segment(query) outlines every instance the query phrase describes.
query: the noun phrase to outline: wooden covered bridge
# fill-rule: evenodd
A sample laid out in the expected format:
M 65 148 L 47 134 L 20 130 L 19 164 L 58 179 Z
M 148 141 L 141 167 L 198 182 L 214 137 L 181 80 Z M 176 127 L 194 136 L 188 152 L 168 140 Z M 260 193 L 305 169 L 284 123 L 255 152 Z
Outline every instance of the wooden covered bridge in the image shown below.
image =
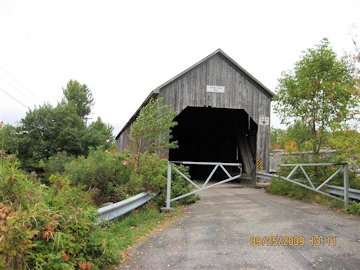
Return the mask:
M 140 110 L 152 98 L 164 98 L 163 104 L 173 105 L 178 114 L 175 120 L 179 123 L 172 131 L 173 139 L 178 140 L 179 148 L 169 150 L 169 160 L 176 161 L 197 161 L 243 163 L 243 176 L 255 180 L 256 176 L 256 169 L 269 172 L 269 152 L 270 110 L 271 100 L 274 94 L 220 49 L 219 49 L 154 90 L 150 94 L 117 136 L 117 151 L 122 152 L 129 141 L 128 137 L 131 124 L 136 118 Z M 204 168 L 194 167 L 190 170 L 191 175 L 200 178 L 209 172 Z

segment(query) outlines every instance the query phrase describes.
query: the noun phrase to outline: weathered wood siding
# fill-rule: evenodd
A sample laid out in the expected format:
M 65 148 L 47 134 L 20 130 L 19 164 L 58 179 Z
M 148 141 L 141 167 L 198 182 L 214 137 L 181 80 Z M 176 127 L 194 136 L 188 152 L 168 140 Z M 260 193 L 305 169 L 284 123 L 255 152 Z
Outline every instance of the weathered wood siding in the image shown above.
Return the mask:
M 216 54 L 187 72 L 170 83 L 159 89 L 159 97 L 164 97 L 164 104 L 172 104 L 175 110 L 179 113 L 187 107 L 208 107 L 217 108 L 244 109 L 258 126 L 257 139 L 257 159 L 262 158 L 262 169 L 269 170 L 269 126 L 259 126 L 259 116 L 270 117 L 270 111 L 271 95 L 267 92 L 255 81 L 220 54 Z M 225 93 L 206 93 L 206 85 L 225 86 Z
M 123 153 L 124 149 L 128 147 L 130 141 L 129 137 L 130 131 L 130 126 L 129 126 L 121 133 L 119 137 L 117 137 L 116 142 L 116 146 L 117 152 Z

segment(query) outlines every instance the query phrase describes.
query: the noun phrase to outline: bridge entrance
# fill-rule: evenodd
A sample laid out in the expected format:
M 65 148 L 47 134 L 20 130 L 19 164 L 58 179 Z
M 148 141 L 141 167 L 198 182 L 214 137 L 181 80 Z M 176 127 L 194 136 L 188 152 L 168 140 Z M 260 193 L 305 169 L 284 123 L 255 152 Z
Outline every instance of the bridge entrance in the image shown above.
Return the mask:
M 201 107 L 186 107 L 174 120 L 179 123 L 172 131 L 173 139 L 178 141 L 179 149 L 171 149 L 169 153 L 169 161 L 180 161 L 185 160 L 199 162 L 242 163 L 243 177 L 251 177 L 255 172 L 257 125 L 245 111 L 241 109 L 232 109 Z M 197 166 L 189 163 L 191 176 L 196 179 L 206 179 L 212 169 L 212 166 Z M 222 179 L 225 174 L 220 170 L 215 173 L 214 178 Z M 229 168 L 229 173 L 238 173 L 238 168 Z

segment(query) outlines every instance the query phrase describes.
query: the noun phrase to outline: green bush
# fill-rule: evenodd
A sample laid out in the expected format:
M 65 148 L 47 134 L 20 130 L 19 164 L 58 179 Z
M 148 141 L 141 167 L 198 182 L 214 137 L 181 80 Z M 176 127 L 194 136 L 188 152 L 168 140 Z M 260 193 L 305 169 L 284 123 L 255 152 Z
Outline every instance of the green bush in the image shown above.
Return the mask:
M 359 202 L 351 201 L 349 205 L 348 205 L 346 209 L 348 213 L 358 215 L 360 215 L 360 204 Z
M 5 161 L 0 166 L 0 230 L 1 234 L 0 247 L 0 269 L 90 269 L 96 269 L 111 265 L 120 256 L 112 250 L 108 240 L 100 237 L 101 228 L 94 225 L 96 219 L 94 214 L 96 210 L 90 202 L 91 194 L 84 192 L 76 187 L 71 187 L 69 178 L 59 175 L 50 176 L 50 186 L 48 187 L 42 184 L 34 177 L 18 169 L 18 161 Z
M 267 187 L 267 191 L 271 193 L 276 195 L 285 196 L 296 199 L 305 199 L 309 197 L 312 192 L 309 190 L 300 186 L 287 181 L 276 178 L 272 178 L 272 179 L 269 186 Z
M 66 151 L 61 151 L 63 152 L 59 152 L 55 155 L 50 157 L 45 164 L 44 171 L 45 169 L 45 176 L 48 178 L 50 175 L 58 173 L 61 174 L 65 172 L 65 165 L 70 162 L 75 158 L 69 155 L 68 155 Z
M 295 184 L 289 182 L 285 180 L 280 180 L 277 178 L 272 178 L 271 182 L 266 191 L 276 195 L 285 196 L 296 199 L 310 201 L 314 203 L 326 204 L 333 209 L 344 209 L 343 202 L 315 192 Z M 351 214 L 360 215 L 360 203 L 353 201 L 351 201 L 349 206 L 346 207 L 346 211 Z
M 107 202 L 116 202 L 125 199 L 126 197 L 123 193 L 119 193 L 118 187 L 127 183 L 130 178 L 130 172 L 126 163 L 126 156 L 116 153 L 109 153 L 102 150 L 91 150 L 88 157 L 86 158 L 82 156 L 65 165 L 65 173 L 70 179 L 72 184 L 79 186 L 87 190 L 92 190 L 93 194 L 93 199 L 96 205 L 100 205 Z
M 154 204 L 156 204 L 158 208 L 164 207 L 166 202 L 167 182 L 167 159 L 160 157 L 156 154 L 150 154 L 146 153 L 141 155 L 139 168 L 138 172 L 132 169 L 131 181 L 135 183 L 140 183 L 141 187 L 141 191 L 150 191 L 159 192 L 158 196 L 154 200 Z M 173 198 L 190 192 L 192 188 L 186 180 L 172 169 L 172 179 L 171 198 Z M 192 195 L 173 203 L 174 206 L 178 203 L 183 204 L 189 204 L 195 202 L 198 198 L 198 196 Z M 176 168 L 189 178 L 191 178 L 189 174 L 189 168 L 182 165 L 174 165 Z M 137 161 L 130 159 L 129 162 L 130 168 Z M 131 190 L 130 187 L 128 192 Z

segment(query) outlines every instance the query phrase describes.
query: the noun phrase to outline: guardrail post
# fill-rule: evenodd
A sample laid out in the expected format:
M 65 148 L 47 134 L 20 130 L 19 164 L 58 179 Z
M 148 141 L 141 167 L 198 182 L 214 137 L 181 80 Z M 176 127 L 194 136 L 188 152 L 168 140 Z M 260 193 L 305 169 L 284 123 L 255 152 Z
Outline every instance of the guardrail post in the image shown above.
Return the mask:
M 348 165 L 349 164 L 345 163 L 343 169 L 344 167 L 344 199 L 345 205 L 346 207 L 349 203 L 349 195 L 348 178 Z
M 170 210 L 171 208 L 170 209 L 171 186 L 171 163 L 172 162 L 168 161 L 167 178 L 167 190 L 166 205 L 166 209 Z

